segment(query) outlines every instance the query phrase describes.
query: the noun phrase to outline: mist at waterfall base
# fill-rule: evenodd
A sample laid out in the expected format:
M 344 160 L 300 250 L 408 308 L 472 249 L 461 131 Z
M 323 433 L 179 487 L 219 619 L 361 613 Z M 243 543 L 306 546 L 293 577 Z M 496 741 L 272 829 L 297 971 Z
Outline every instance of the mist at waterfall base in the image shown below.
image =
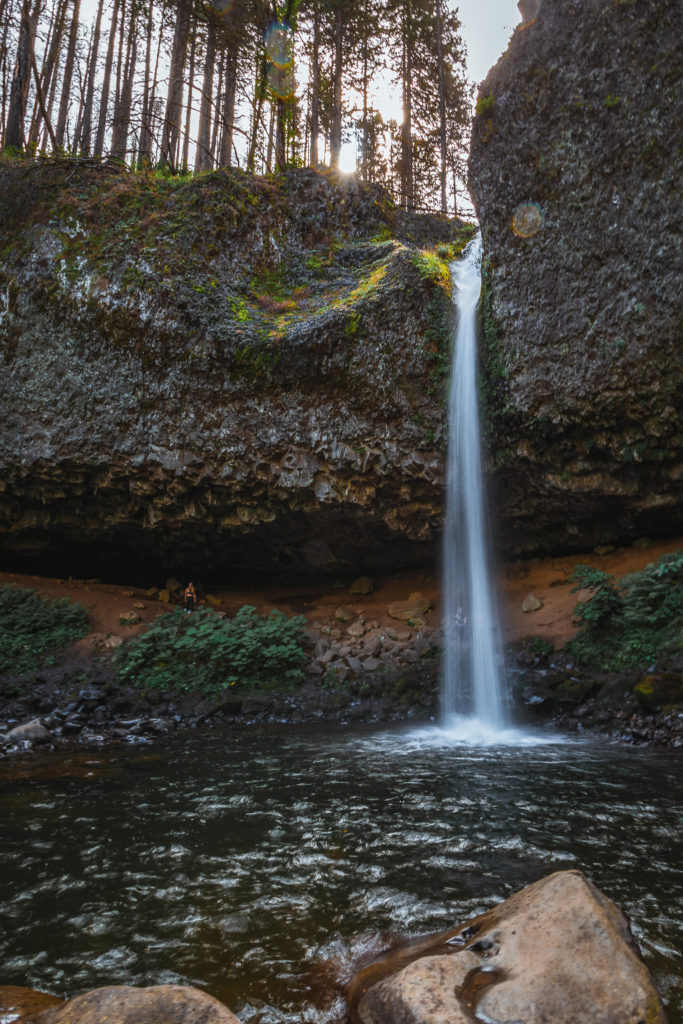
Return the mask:
M 449 402 L 449 445 L 446 472 L 446 512 L 443 545 L 443 607 L 444 649 L 441 739 L 478 744 L 533 742 L 533 738 L 510 727 L 507 707 L 503 651 L 497 609 L 491 583 L 487 537 L 487 518 L 483 479 L 477 382 L 477 309 L 481 288 L 481 238 L 478 234 L 468 247 L 462 259 L 451 264 L 456 323 Z

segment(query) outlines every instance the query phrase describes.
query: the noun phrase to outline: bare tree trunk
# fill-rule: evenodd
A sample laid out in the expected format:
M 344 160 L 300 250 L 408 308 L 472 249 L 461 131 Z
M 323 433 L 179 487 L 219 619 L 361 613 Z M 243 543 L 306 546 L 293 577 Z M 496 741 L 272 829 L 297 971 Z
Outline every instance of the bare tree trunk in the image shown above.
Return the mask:
M 137 53 L 136 8 L 135 4 L 131 1 L 130 12 L 130 21 L 127 40 L 125 61 L 120 76 L 121 82 L 111 146 L 111 156 L 124 161 L 126 156 L 132 99 L 133 83 Z M 123 30 L 124 17 L 122 12 L 121 26 Z
M 159 33 L 152 84 L 149 102 L 149 122 L 150 142 L 153 143 L 156 139 L 155 127 L 156 111 L 156 94 L 158 82 L 158 73 L 166 16 L 167 7 L 162 6 Z M 152 149 L 150 145 L 150 162 L 153 162 L 152 157 Z
M 30 11 L 30 0 L 24 0 L 22 7 L 16 60 L 11 89 L 4 144 L 5 149 L 10 147 L 20 150 L 24 148 L 24 121 L 31 69 L 31 50 L 36 28 L 36 20 Z
M 114 0 L 114 4 L 106 57 L 98 118 L 98 124 L 93 154 L 97 157 L 101 157 L 103 153 L 110 92 L 111 78 L 119 5 L 119 0 Z
M 250 142 L 248 150 L 247 161 L 247 171 L 254 173 L 255 165 L 255 159 L 258 135 L 260 125 L 265 94 L 265 80 L 266 74 L 265 61 L 262 55 L 257 55 L 254 103 Z
M 153 0 L 149 0 L 146 35 L 145 67 L 144 74 L 143 96 L 138 155 L 138 162 L 141 167 L 147 167 L 151 162 L 151 149 L 152 145 L 151 130 L 151 96 L 150 89 L 151 55 L 153 35 L 153 24 L 154 4 Z
M 186 110 L 184 136 L 182 158 L 182 169 L 187 172 L 189 165 L 189 154 L 191 123 L 191 119 L 193 107 L 195 67 L 195 60 L 197 39 L 196 20 L 194 17 L 192 21 L 191 36 L 190 65 L 189 71 L 188 94 L 186 105 Z
M 71 82 L 73 74 L 78 34 L 80 7 L 80 0 L 73 0 L 73 9 L 66 60 L 62 82 L 61 98 L 55 133 L 58 149 L 63 146 L 70 101 Z
M 269 174 L 272 171 L 273 167 L 274 137 L 275 123 L 275 112 L 274 105 L 271 104 L 268 133 L 268 140 L 266 156 L 266 169 Z
M 160 163 L 173 169 L 176 165 L 182 110 L 183 76 L 190 23 L 190 8 L 188 0 L 178 0 L 170 69 L 168 90 L 161 144 Z
M 313 45 L 311 63 L 311 96 L 310 119 L 310 165 L 315 168 L 319 165 L 319 108 L 320 74 L 319 54 L 320 40 L 320 17 L 319 4 L 316 3 L 314 12 L 313 33 Z
M 42 81 L 47 60 L 51 47 L 59 9 L 59 3 L 54 3 L 52 9 L 46 39 L 42 62 L 42 67 L 40 75 Z M 36 95 L 28 136 L 29 148 L 33 148 L 36 146 L 40 130 L 41 108 Z M 0 22 L 1 24 L 5 6 L 5 2 L 0 2 Z M 41 90 L 42 97 L 44 98 L 44 92 Z M 35 55 L 35 42 L 34 44 L 34 57 Z
M 213 87 L 215 56 L 215 20 L 209 13 L 207 23 L 207 38 L 200 110 L 198 137 L 195 161 L 195 172 L 211 170 L 211 106 Z
M 446 114 L 445 97 L 442 29 L 441 0 L 436 0 L 437 34 L 437 46 L 439 81 L 439 108 L 440 130 L 440 171 L 441 193 L 441 212 L 447 214 L 447 155 L 446 132 Z
M 407 209 L 412 211 L 415 205 L 414 194 L 413 160 L 412 139 L 412 88 L 413 52 L 412 25 L 410 17 L 410 0 L 406 0 L 404 7 L 403 46 L 403 119 L 401 129 L 401 180 L 402 204 Z
M 53 146 L 53 150 L 57 150 L 56 138 L 47 112 L 45 107 L 42 89 L 35 56 L 34 42 L 32 38 L 30 41 L 31 51 L 30 56 L 32 69 L 33 71 L 36 91 L 37 103 L 44 121 L 46 131 L 49 136 Z
M 333 96 L 330 141 L 330 165 L 332 169 L 338 169 L 342 143 L 342 51 L 343 33 L 342 0 L 336 0 L 335 41 L 335 58 L 333 80 Z
M 86 88 L 92 52 L 94 33 L 94 26 L 91 26 L 90 38 L 85 62 L 77 61 L 76 68 L 78 79 L 79 103 L 74 131 L 72 148 L 74 153 L 79 152 L 79 142 L 84 115 L 84 111 L 86 99 Z
M 363 41 L 363 105 L 361 167 L 361 179 L 366 182 L 368 178 L 368 42 L 367 35 L 364 34 Z
M 93 105 L 95 81 L 97 76 L 97 67 L 104 0 L 100 0 L 94 29 L 86 92 L 82 125 L 80 135 L 76 145 L 84 155 L 89 156 L 91 144 Z
M 112 134 L 109 149 L 110 155 L 119 155 L 121 127 L 121 103 L 124 72 L 124 44 L 126 13 L 126 0 L 121 0 L 121 14 L 118 32 L 118 42 L 116 62 L 116 73 L 113 116 L 112 121 Z M 130 0 L 132 5 L 135 0 Z
M 226 56 L 226 65 L 223 116 L 223 129 L 219 159 L 219 166 L 228 167 L 232 165 L 233 135 L 237 78 L 236 74 L 237 66 L 237 50 L 231 46 L 228 50 Z
M 216 157 L 218 137 L 221 120 L 222 97 L 225 65 L 225 54 L 223 53 L 220 57 L 218 69 L 218 81 L 215 96 L 212 133 L 210 150 L 211 164 L 211 168 L 216 167 Z

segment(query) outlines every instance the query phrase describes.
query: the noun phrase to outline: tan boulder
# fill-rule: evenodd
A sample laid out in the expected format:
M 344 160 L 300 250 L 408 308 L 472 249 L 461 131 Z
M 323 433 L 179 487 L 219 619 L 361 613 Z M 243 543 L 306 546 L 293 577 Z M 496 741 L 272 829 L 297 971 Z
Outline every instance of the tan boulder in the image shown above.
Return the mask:
M 529 593 L 525 598 L 522 604 L 522 612 L 529 613 L 539 610 L 543 607 L 543 600 L 537 598 L 533 593 Z
M 515 894 L 493 910 L 431 940 L 417 942 L 411 963 L 409 947 L 390 955 L 387 960 L 364 969 L 350 987 L 350 1001 L 361 1024 L 455 1024 L 475 1019 L 537 1024 L 667 1024 L 660 1000 L 622 912 L 577 870 L 555 873 Z
M 343 623 L 354 621 L 355 614 L 347 605 L 340 605 L 335 612 L 335 619 Z
M 389 616 L 398 620 L 406 620 L 423 619 L 431 608 L 431 601 L 418 591 L 410 594 L 407 600 L 392 603 L 388 609 Z
M 352 583 L 349 588 L 348 593 L 352 595 L 358 595 L 363 596 L 371 594 L 374 590 L 374 582 L 369 576 L 361 576 Z
M 42 723 L 39 719 L 35 719 L 27 723 L 17 726 L 6 733 L 3 741 L 8 744 L 23 742 L 33 745 L 41 744 L 49 742 L 51 738 L 50 732 Z
M 197 989 L 187 986 L 163 985 L 144 988 L 117 986 L 94 989 L 70 1000 L 61 1006 L 45 1011 L 35 1024 L 221 1024 L 239 1024 L 237 1018 L 219 1001 Z

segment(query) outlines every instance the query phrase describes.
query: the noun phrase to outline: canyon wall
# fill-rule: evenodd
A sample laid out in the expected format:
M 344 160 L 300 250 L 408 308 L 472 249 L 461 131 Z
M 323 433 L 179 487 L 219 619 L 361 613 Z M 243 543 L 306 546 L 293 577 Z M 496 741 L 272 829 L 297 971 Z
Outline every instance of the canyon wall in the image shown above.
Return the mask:
M 483 311 L 490 469 L 494 478 L 497 530 L 509 551 L 585 550 L 597 544 L 625 542 L 640 536 L 680 532 L 683 515 L 683 346 L 681 326 L 681 174 L 680 7 L 675 0 L 535 0 L 524 5 L 527 20 L 517 27 L 507 50 L 480 87 L 469 168 L 471 189 L 483 231 L 485 284 Z

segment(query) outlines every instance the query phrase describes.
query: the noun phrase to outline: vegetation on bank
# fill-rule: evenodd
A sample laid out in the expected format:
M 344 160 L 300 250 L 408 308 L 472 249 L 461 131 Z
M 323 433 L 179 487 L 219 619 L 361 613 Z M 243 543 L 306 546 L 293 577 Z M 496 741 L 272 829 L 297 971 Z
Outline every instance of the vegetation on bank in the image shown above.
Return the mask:
M 5 585 L 0 587 L 0 675 L 20 675 L 35 670 L 42 664 L 49 663 L 51 653 L 62 649 L 85 636 L 90 631 L 87 616 L 82 606 L 65 598 L 50 600 L 43 598 L 34 590 Z
M 114 667 L 121 682 L 141 689 L 199 692 L 213 698 L 226 690 L 242 694 L 256 691 L 293 690 L 303 679 L 306 656 L 302 646 L 305 621 L 303 616 L 288 617 L 275 609 L 267 616 L 258 615 L 253 607 L 244 605 L 231 620 L 207 608 L 200 608 L 190 615 L 178 609 L 161 616 L 139 637 L 120 646 L 114 658 Z
M 602 671 L 615 671 L 646 666 L 661 656 L 673 655 L 683 651 L 683 550 L 664 556 L 641 571 L 633 573 L 618 581 L 607 572 L 584 565 L 578 565 L 571 578 L 575 585 L 574 590 L 589 590 L 592 595 L 588 600 L 579 602 L 574 612 L 580 624 L 579 632 L 565 647 L 577 663 Z

